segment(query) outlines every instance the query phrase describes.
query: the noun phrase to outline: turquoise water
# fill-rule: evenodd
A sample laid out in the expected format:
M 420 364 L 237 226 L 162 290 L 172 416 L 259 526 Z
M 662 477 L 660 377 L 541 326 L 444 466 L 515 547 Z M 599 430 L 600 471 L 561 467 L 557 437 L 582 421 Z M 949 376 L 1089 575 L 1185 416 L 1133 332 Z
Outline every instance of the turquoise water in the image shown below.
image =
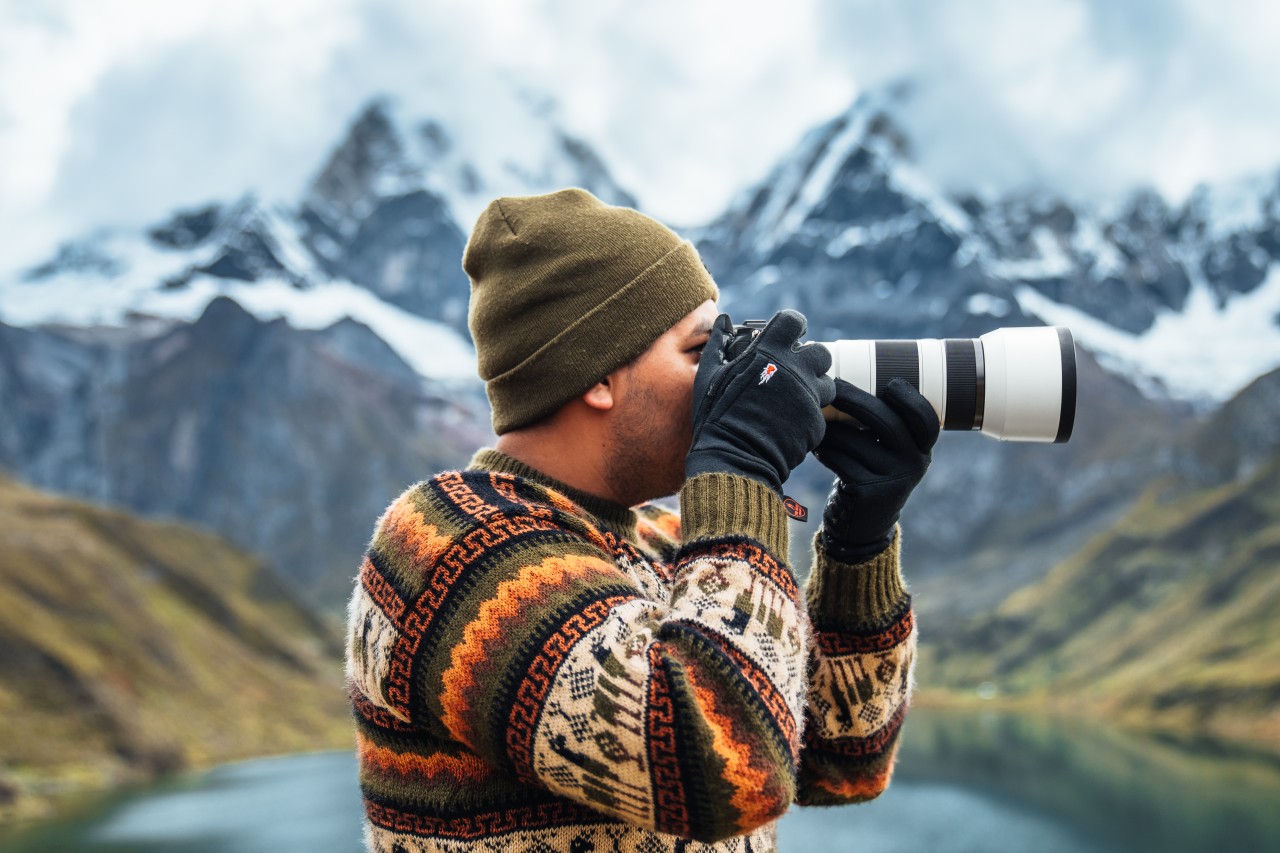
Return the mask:
M 1078 851 L 1280 851 L 1280 763 L 1208 742 L 1191 745 L 1041 719 L 915 711 L 909 721 L 898 771 L 889 792 L 869 805 L 827 809 L 795 809 L 781 822 L 780 846 L 783 851 L 849 850 L 888 853 L 931 851 L 1074 853 Z M 233 764 L 136 791 L 105 797 L 51 823 L 25 828 L 0 838 L 0 853 L 47 851 L 239 853 L 318 853 L 360 850 L 359 803 L 354 760 L 349 753 L 319 753 Z
M 99 851 L 106 853 L 181 851 L 185 853 L 226 853 L 247 851 L 360 851 L 359 798 L 353 755 L 343 752 L 287 756 L 227 765 L 144 789 L 101 799 L 58 821 L 20 831 L 0 842 L 3 853 L 32 853 L 48 851 Z

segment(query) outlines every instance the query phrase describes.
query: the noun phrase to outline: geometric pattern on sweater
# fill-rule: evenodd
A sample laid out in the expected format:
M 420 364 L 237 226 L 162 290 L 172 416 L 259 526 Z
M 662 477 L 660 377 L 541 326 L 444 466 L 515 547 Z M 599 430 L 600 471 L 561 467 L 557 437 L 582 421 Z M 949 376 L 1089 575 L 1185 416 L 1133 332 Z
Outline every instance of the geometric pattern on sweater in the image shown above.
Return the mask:
M 543 853 L 664 853 L 671 850 L 686 853 L 773 853 L 776 849 L 776 833 L 770 825 L 753 832 L 712 843 L 707 843 L 654 833 L 624 824 L 587 822 L 579 825 L 541 829 L 516 829 L 464 838 L 425 837 L 419 834 L 403 833 L 371 825 L 365 825 L 365 848 L 376 853 L 510 853 L 514 851 L 536 851 Z
M 770 850 L 776 819 L 790 802 L 855 802 L 883 791 L 906 701 L 914 636 L 912 631 L 878 651 L 848 652 L 835 646 L 867 640 L 838 634 L 810 635 L 802 597 L 790 569 L 755 540 L 735 535 L 681 544 L 678 515 L 654 505 L 632 511 L 595 505 L 566 487 L 501 470 L 504 458 L 490 453 L 488 469 L 447 472 L 405 491 L 380 518 L 348 608 L 348 685 L 355 713 L 367 846 L 372 850 L 517 849 Z M 877 708 L 883 723 L 803 732 L 806 708 L 827 718 L 852 705 Z M 878 655 L 875 687 L 862 694 L 869 655 Z
M 810 703 L 808 724 L 819 738 L 834 741 L 863 740 L 883 731 L 898 711 L 905 706 L 912 690 L 911 677 L 917 638 L 912 614 L 909 610 L 885 631 L 863 637 L 818 637 L 818 647 L 845 650 L 842 654 L 813 655 L 809 682 L 814 695 Z

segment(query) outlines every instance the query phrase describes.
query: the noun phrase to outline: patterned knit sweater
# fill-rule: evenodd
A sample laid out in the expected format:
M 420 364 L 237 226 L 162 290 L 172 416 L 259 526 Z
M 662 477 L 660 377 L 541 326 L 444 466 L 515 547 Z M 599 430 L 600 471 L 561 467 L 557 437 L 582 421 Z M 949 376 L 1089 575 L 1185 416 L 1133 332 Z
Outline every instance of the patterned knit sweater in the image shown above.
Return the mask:
M 776 821 L 791 804 L 838 804 L 870 799 L 886 787 L 907 702 L 915 640 L 912 611 L 900 578 L 897 544 L 860 566 L 837 565 L 820 551 L 803 596 L 788 565 L 786 516 L 776 494 L 752 480 L 719 473 L 689 480 L 680 494 L 683 519 L 650 504 L 633 511 L 575 491 L 496 451 L 480 451 L 467 471 L 443 473 L 406 491 L 380 519 L 349 607 L 348 685 L 354 708 L 367 847 L 381 853 L 448 850 L 631 851 L 758 851 L 774 849 Z

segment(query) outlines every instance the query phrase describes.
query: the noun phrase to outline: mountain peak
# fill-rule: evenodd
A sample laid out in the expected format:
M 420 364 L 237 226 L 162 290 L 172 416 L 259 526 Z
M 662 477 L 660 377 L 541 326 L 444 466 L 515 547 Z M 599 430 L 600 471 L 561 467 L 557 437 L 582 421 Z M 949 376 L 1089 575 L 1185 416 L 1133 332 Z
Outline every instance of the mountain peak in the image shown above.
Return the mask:
M 400 133 L 392 117 L 390 103 L 384 99 L 375 99 L 365 106 L 350 125 L 344 137 L 311 184 L 304 203 L 340 230 L 345 230 L 368 214 L 379 196 L 394 193 L 405 180 L 411 178 L 416 171 L 408 161 Z
M 794 149 L 759 183 L 739 197 L 727 213 L 705 231 L 712 240 L 727 238 L 758 261 L 800 235 L 864 225 L 908 214 L 932 220 L 955 235 L 969 228 L 967 212 L 935 190 L 911 165 L 913 153 L 910 139 L 894 115 L 913 91 L 910 83 L 902 82 L 860 95 L 845 112 L 808 132 Z
M 480 116 L 463 107 L 441 102 L 424 115 L 388 98 L 375 99 L 364 106 L 349 125 L 345 135 L 311 185 L 303 205 L 340 236 L 349 237 L 359 222 L 383 200 L 421 190 L 442 198 L 459 226 L 467 229 L 492 197 L 539 194 L 577 185 L 592 192 L 608 203 L 634 206 L 635 198 L 616 184 L 596 150 L 561 127 L 546 100 L 515 91 L 507 99 L 496 97 L 491 109 Z

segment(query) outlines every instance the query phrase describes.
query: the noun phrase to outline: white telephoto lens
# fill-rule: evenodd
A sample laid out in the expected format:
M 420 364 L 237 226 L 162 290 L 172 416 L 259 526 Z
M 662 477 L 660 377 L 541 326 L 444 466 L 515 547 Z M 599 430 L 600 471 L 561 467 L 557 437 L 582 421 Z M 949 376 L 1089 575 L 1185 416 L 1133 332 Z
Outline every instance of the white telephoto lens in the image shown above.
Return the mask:
M 1071 438 L 1076 406 L 1076 364 L 1074 340 L 1066 327 L 1018 327 L 997 329 L 976 339 L 842 340 L 822 343 L 831 351 L 833 364 L 829 374 L 877 395 L 896 377 L 910 382 L 930 402 L 945 430 L 978 430 L 999 440 L 1062 443 Z M 850 419 L 828 406 L 828 419 Z

